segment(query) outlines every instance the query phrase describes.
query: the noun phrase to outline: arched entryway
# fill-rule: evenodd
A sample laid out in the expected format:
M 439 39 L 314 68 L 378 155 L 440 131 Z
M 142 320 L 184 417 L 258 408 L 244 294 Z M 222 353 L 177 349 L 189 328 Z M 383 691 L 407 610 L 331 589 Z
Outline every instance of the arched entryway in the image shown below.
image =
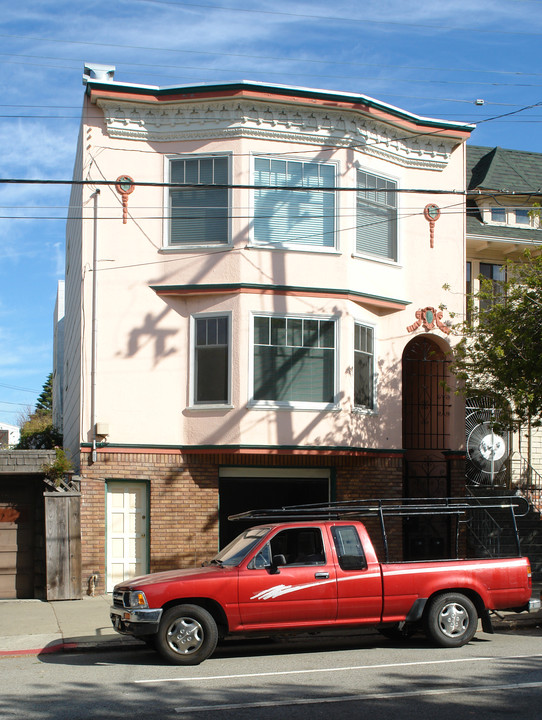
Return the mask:
M 402 409 L 403 443 L 405 456 L 404 496 L 408 498 L 433 497 L 445 497 L 450 495 L 448 467 L 443 452 L 450 449 L 450 427 L 451 397 L 449 389 L 449 360 L 445 352 L 434 339 L 428 336 L 418 336 L 405 347 L 402 359 L 402 378 L 403 396 Z M 404 554 L 407 559 L 422 559 L 446 556 L 450 551 L 448 520 L 441 517 L 425 517 L 421 520 L 414 517 L 404 523 Z

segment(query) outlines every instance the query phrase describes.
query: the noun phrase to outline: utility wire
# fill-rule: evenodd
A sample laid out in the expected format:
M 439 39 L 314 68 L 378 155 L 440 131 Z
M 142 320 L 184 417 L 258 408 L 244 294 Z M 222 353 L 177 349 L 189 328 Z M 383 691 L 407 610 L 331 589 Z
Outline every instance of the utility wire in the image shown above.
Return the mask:
M 361 24 L 381 25 L 387 28 L 390 26 L 411 27 L 434 30 L 445 30 L 451 32 L 509 35 L 529 35 L 540 36 L 542 33 L 536 33 L 522 30 L 517 32 L 506 30 L 499 30 L 476 28 L 471 25 L 467 27 L 418 23 L 411 23 L 400 20 L 395 21 L 388 18 L 384 20 L 371 20 L 364 17 L 360 18 L 349 16 L 317 15 L 313 14 L 278 11 L 270 11 L 251 8 L 243 8 L 183 2 L 172 2 L 168 0 L 134 0 L 141 2 L 179 7 L 194 7 L 217 11 L 252 13 L 257 14 L 301 18 L 311 20 L 323 20 L 327 23 L 333 21 Z

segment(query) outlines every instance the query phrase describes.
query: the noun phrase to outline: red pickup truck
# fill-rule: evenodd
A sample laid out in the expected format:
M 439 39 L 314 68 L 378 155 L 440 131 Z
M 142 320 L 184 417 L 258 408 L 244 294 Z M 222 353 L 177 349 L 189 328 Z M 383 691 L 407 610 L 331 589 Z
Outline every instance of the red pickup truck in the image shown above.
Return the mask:
M 265 634 L 366 626 L 376 627 L 385 634 L 406 635 L 412 629 L 421 627 L 430 639 L 442 647 L 459 647 L 469 642 L 475 634 L 479 618 L 486 633 L 492 631 L 489 610 L 538 610 L 541 602 L 531 598 L 532 587 L 529 560 L 523 557 L 500 559 L 456 559 L 409 562 L 380 562 L 364 524 L 354 519 L 326 520 L 276 522 L 255 526 L 243 532 L 204 567 L 155 573 L 123 582 L 114 588 L 111 619 L 117 632 L 139 637 L 152 646 L 170 663 L 181 665 L 198 664 L 212 654 L 219 638 L 234 634 Z

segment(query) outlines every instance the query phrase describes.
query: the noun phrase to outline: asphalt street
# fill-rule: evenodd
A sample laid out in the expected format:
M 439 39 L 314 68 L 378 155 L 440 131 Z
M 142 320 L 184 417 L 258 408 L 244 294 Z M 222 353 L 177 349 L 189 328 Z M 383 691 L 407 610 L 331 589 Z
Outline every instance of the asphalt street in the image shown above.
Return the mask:
M 495 716 L 539 720 L 542 703 L 542 629 L 532 628 L 488 635 L 478 632 L 476 639 L 461 649 L 434 648 L 422 636 L 410 639 L 405 645 L 392 642 L 374 632 L 354 633 L 337 637 L 312 636 L 268 641 L 231 641 L 222 643 L 210 659 L 196 667 L 166 666 L 154 652 L 139 646 L 114 651 L 76 652 L 0 658 L 0 674 L 3 685 L 0 718 L 37 720 L 86 720 L 118 718 L 225 720 L 256 718 L 260 720 L 354 718 L 381 720 L 392 717 L 452 720 L 474 717 L 479 720 L 494 720 Z

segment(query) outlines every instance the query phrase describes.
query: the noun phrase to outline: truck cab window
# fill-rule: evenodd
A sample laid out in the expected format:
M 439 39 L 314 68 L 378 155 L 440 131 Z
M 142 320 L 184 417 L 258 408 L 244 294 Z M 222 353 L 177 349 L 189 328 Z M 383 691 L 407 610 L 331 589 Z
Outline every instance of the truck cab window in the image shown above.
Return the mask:
M 362 570 L 367 568 L 367 563 L 361 542 L 357 531 L 354 526 L 336 526 L 332 528 L 332 535 L 334 539 L 339 565 L 342 570 Z
M 280 564 L 285 564 L 289 566 L 323 565 L 326 561 L 321 531 L 319 528 L 294 528 L 281 531 L 270 540 L 272 557 L 283 556 L 286 562 Z

